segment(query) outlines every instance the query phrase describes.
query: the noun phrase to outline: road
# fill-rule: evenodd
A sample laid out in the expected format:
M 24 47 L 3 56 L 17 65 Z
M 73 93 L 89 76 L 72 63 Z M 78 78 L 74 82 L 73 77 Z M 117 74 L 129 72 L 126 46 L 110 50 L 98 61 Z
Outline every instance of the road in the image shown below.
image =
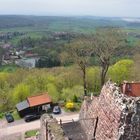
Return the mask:
M 22 120 L 18 120 L 20 121 L 16 121 L 12 124 L 13 123 L 9 124 L 8 124 L 0 128 L 0 136 L 5 135 L 11 135 L 19 133 L 22 133 L 30 130 L 39 129 L 40 127 L 40 120 L 38 120 L 30 122 L 27 123 Z M 52 116 L 57 119 L 59 122 L 60 118 L 63 122 L 72 121 L 70 120 L 75 120 L 75 121 L 79 119 L 79 114 L 78 113 L 74 114 L 71 114 L 57 115 Z

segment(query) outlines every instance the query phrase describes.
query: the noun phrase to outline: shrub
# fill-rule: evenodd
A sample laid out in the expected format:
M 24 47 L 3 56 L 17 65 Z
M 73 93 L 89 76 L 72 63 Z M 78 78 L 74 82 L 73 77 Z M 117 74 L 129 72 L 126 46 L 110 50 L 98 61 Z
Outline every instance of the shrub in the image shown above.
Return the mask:
M 0 113 L 0 118 L 1 120 L 4 116 L 4 113 Z
M 18 84 L 14 89 L 13 92 L 13 101 L 16 103 L 20 102 L 26 99 L 30 94 L 30 87 L 27 85 L 23 83 Z
M 72 102 L 67 102 L 66 104 L 66 108 L 70 110 L 73 110 L 74 108 L 74 103 Z
M 76 95 L 74 95 L 73 98 L 73 102 L 78 102 L 78 99 Z

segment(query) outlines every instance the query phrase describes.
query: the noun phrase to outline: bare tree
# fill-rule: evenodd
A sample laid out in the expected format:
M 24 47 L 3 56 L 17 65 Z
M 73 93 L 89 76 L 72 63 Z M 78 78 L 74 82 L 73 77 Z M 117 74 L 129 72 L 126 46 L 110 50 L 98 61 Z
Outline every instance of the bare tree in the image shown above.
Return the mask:
M 70 43 L 67 47 L 67 52 L 69 55 L 71 60 L 72 59 L 73 59 L 75 63 L 79 66 L 82 72 L 83 80 L 84 94 L 87 95 L 87 91 L 86 72 L 86 68 L 88 67 L 89 63 L 89 58 L 93 55 L 97 57 L 99 61 L 101 68 L 101 86 L 103 86 L 104 85 L 107 72 L 110 65 L 111 58 L 117 54 L 120 49 L 124 42 L 125 44 L 125 39 L 124 35 L 120 29 L 116 28 L 101 28 L 103 29 L 98 29 L 94 35 L 89 35 L 83 36 Z
M 114 56 L 117 51 L 122 44 L 124 42 L 125 42 L 124 36 L 121 30 L 117 28 L 105 28 L 101 29 L 98 29 L 95 35 L 94 34 L 90 40 L 92 43 L 91 42 L 93 49 L 93 53 L 98 57 L 101 68 L 101 86 L 103 86 L 104 85 L 107 72 L 110 65 L 110 61 L 112 56 Z
M 79 67 L 82 73 L 83 84 L 84 90 L 84 94 L 86 97 L 87 93 L 87 89 L 86 74 L 86 68 L 88 67 L 89 59 L 91 55 L 92 51 L 90 46 L 89 43 L 90 43 L 87 37 L 83 36 L 84 37 L 81 37 L 75 40 L 69 44 L 68 43 L 67 50 L 67 51 L 70 57 L 70 59 L 72 59 L 74 63 L 76 63 Z

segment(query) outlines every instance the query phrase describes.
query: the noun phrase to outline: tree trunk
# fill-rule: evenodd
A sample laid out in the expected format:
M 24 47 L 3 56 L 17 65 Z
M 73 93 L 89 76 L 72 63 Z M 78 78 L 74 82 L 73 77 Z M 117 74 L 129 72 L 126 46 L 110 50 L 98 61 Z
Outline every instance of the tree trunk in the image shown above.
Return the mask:
M 104 85 L 106 76 L 109 66 L 107 63 L 106 65 L 102 65 L 101 76 L 101 87 Z
M 86 76 L 86 67 L 85 67 L 82 69 L 83 73 L 83 82 L 84 92 L 84 96 L 87 96 L 87 89 Z

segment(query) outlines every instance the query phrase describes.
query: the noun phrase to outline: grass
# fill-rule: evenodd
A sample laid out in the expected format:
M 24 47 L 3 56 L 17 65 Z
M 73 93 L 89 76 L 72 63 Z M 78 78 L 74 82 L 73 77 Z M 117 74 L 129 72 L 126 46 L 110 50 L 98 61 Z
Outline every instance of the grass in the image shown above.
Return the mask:
M 11 113 L 14 118 L 14 120 L 20 120 L 21 119 L 17 111 L 18 110 L 15 110 Z
M 6 66 L 1 66 L 0 68 L 0 72 L 15 72 L 17 70 L 18 66 L 14 65 L 4 65 Z
M 31 130 L 26 132 L 25 133 L 25 138 L 30 138 L 28 137 L 36 136 L 36 132 L 37 134 L 38 130 Z
M 138 33 L 139 35 L 140 31 L 140 28 L 125 28 L 124 30 L 125 32 Z
M 1 114 L 0 112 L 0 119 L 3 119 L 4 118 L 4 114 L 6 114 L 2 112 Z
M 13 111 L 8 111 L 8 112 L 12 112 L 11 113 L 14 118 L 14 120 L 20 120 L 21 118 L 18 113 L 17 110 L 11 110 Z M 0 119 L 4 119 L 5 115 L 7 112 L 6 112 L 1 112 L 0 115 Z

